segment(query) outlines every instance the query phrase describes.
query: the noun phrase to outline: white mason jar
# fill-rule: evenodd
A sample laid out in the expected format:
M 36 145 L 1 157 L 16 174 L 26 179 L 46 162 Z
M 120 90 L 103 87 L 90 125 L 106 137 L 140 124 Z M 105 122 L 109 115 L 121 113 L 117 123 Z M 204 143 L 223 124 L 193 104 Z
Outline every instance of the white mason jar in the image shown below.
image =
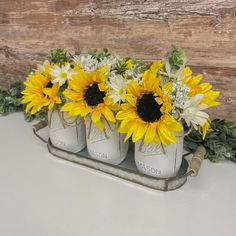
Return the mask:
M 86 133 L 87 149 L 89 154 L 91 158 L 115 165 L 119 164 L 124 160 L 127 155 L 129 144 L 129 142 L 124 142 L 125 135 L 123 134 L 118 133 L 116 125 L 112 123 L 104 121 L 105 129 L 104 131 L 99 130 L 93 122 L 92 122 L 90 117 L 86 117 Z
M 67 114 L 68 113 L 62 112 L 57 108 L 54 109 L 50 110 L 48 113 L 48 117 L 49 135 L 51 142 L 55 147 L 71 152 L 76 153 L 80 151 L 85 148 L 86 145 L 85 126 L 82 118 L 80 117 L 69 118 Z
M 156 177 L 165 178 L 173 177 L 177 175 L 181 165 L 182 161 L 183 150 L 184 134 L 183 132 L 176 134 L 177 140 L 176 144 L 165 145 L 161 144 L 152 144 L 144 145 L 142 139 L 135 143 L 135 161 L 137 168 L 141 173 L 152 176 Z

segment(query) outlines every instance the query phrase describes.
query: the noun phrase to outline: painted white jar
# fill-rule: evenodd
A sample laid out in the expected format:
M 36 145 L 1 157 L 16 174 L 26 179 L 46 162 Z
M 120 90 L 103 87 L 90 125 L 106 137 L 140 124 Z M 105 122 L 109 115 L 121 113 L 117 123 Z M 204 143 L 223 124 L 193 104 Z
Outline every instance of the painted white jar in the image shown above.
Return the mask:
M 116 165 L 120 164 L 125 158 L 127 155 L 129 144 L 129 142 L 124 142 L 125 135 L 123 134 L 118 133 L 116 125 L 112 123 L 108 122 L 104 122 L 105 127 L 104 131 L 99 130 L 96 126 L 91 120 L 90 117 L 87 117 L 86 122 L 86 133 L 87 149 L 89 154 L 91 158 L 104 162 Z
M 82 118 L 80 117 L 69 118 L 66 112 L 61 113 L 57 108 L 48 112 L 49 137 L 53 145 L 54 146 L 61 149 L 71 152 L 76 153 L 80 151 L 85 148 L 86 145 L 85 126 Z
M 156 177 L 165 178 L 173 177 L 177 175 L 180 168 L 182 162 L 183 148 L 184 136 L 184 132 L 176 134 L 177 140 L 176 144 L 165 145 L 159 144 L 152 144 L 144 145 L 142 139 L 135 143 L 135 161 L 137 168 L 141 173 L 152 176 Z

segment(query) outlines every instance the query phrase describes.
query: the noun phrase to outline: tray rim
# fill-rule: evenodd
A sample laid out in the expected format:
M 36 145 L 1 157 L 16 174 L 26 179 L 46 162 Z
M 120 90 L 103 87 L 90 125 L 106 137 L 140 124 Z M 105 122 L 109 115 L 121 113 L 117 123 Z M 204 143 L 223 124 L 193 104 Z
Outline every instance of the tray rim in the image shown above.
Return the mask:
M 58 158 L 74 163 L 78 165 L 84 166 L 88 168 L 92 169 L 98 172 L 101 172 L 106 174 L 129 182 L 129 183 L 133 183 L 142 186 L 155 190 L 164 191 L 164 192 L 169 191 L 175 190 L 183 186 L 187 181 L 187 177 L 191 175 L 192 171 L 188 172 L 188 168 L 189 164 L 187 160 L 185 159 L 185 155 L 183 155 L 183 161 L 182 165 L 186 165 L 186 170 L 184 174 L 168 178 L 163 178 L 146 175 L 142 173 L 132 170 L 127 169 L 118 165 L 118 166 L 107 163 L 94 159 L 88 157 L 82 154 L 70 152 L 54 146 L 53 145 L 50 140 L 51 139 L 48 139 L 47 146 L 49 153 Z M 66 155 L 71 155 L 96 163 L 104 165 L 110 167 L 115 168 L 128 173 L 137 175 L 150 180 L 155 181 L 163 181 L 164 183 L 164 188 L 159 188 L 150 186 L 131 179 L 119 176 L 117 174 L 111 173 L 98 169 L 95 168 L 89 165 L 84 164 L 77 162 L 74 160 L 69 160 L 68 158 L 60 156 L 52 151 L 53 149 L 68 154 Z M 168 188 L 170 183 L 173 181 L 177 181 L 179 180 L 183 180 L 182 182 L 171 188 Z

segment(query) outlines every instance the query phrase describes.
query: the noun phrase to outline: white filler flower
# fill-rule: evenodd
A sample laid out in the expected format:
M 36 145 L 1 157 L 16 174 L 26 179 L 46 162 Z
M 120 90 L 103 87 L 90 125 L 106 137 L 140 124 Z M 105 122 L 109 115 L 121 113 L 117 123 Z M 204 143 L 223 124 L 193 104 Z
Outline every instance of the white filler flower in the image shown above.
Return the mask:
M 108 90 L 108 94 L 111 99 L 112 99 L 114 104 L 117 103 L 124 102 L 125 100 L 124 96 L 126 92 L 126 88 L 128 83 L 129 82 L 120 75 L 113 74 L 109 79 L 108 86 L 110 89 Z
M 187 101 L 186 102 L 183 107 L 183 112 L 181 113 L 181 117 L 185 120 L 188 126 L 190 126 L 191 123 L 196 130 L 199 125 L 201 125 L 202 126 L 209 117 L 209 115 L 201 110 L 204 110 L 209 107 L 205 104 L 200 104 L 201 101 L 204 96 L 203 94 L 198 94 L 192 97 Z
M 52 83 L 59 83 L 59 86 L 62 86 L 67 80 L 72 79 L 72 75 L 76 73 L 71 69 L 69 62 L 68 64 L 63 65 L 62 64 L 60 68 L 58 65 L 54 65 L 54 67 L 50 69 L 50 75 L 51 75 L 55 78 L 52 81 Z

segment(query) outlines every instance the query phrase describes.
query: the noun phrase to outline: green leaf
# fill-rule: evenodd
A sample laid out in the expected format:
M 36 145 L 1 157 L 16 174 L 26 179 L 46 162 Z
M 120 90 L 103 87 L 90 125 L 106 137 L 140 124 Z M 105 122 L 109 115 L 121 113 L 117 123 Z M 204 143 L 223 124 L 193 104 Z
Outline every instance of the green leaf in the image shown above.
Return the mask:
M 126 63 L 128 59 L 129 58 L 125 58 L 123 59 L 118 61 L 115 66 L 114 69 L 114 71 L 118 74 L 123 75 L 127 69 L 127 65 Z
M 165 68 L 167 73 L 169 74 L 171 70 L 172 73 L 176 73 L 180 68 L 185 66 L 186 61 L 186 57 L 185 52 L 181 49 L 178 48 L 174 45 L 172 45 L 171 50 L 167 55 L 166 63 Z
M 216 119 L 211 122 L 211 128 L 206 136 L 205 140 L 202 140 L 201 135 L 194 129 L 185 139 L 185 147 L 192 152 L 196 150 L 196 145 L 203 145 L 206 149 L 207 153 L 205 157 L 206 158 L 213 162 L 218 162 L 227 159 L 236 162 L 236 134 L 235 136 L 236 128 L 236 124 L 230 121 Z
M 51 63 L 55 63 L 62 64 L 66 62 L 69 62 L 71 58 L 71 57 L 64 49 L 60 48 L 55 48 L 57 49 L 52 49 L 48 55 L 48 59 Z
M 24 87 L 23 82 L 19 81 L 17 81 L 10 85 L 9 89 L 0 89 L 0 115 L 6 115 L 10 113 L 23 110 L 23 106 L 21 103 L 21 99 L 22 95 L 21 92 L 23 91 Z

